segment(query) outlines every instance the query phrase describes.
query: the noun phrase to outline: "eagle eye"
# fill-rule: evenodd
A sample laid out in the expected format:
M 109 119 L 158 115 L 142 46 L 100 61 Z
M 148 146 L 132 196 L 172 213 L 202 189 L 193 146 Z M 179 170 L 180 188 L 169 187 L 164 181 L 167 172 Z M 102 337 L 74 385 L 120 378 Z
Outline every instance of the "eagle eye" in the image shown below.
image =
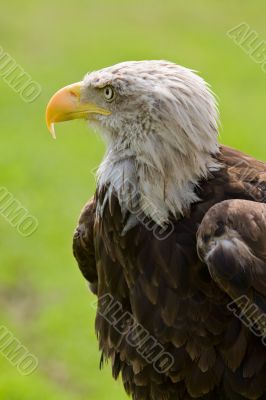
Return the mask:
M 106 86 L 103 90 L 104 96 L 106 101 L 110 102 L 113 101 L 115 94 L 114 89 L 110 86 Z

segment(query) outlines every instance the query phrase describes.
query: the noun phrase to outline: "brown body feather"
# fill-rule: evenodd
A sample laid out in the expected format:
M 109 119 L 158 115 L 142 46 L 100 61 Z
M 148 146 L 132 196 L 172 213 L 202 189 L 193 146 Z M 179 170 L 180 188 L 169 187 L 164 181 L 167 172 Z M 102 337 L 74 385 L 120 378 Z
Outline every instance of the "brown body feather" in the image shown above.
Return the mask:
M 266 349 L 259 335 L 255 335 L 247 326 L 228 309 L 227 305 L 239 295 L 246 295 L 266 313 L 266 252 L 265 229 L 266 165 L 230 148 L 222 147 L 218 160 L 222 165 L 221 170 L 211 173 L 207 179 L 202 180 L 196 191 L 201 201 L 192 205 L 189 214 L 178 220 L 173 220 L 174 231 L 166 238 L 160 241 L 141 223 L 129 230 L 125 235 L 121 235 L 125 224 L 117 198 L 113 196 L 110 206 L 106 205 L 102 217 L 96 217 L 96 205 L 104 196 L 103 191 L 97 193 L 84 209 L 74 239 L 74 253 L 84 277 L 90 282 L 93 291 L 101 300 L 106 295 L 112 296 L 122 307 L 122 312 L 129 312 L 163 347 L 174 359 L 173 366 L 162 374 L 136 350 L 136 346 L 129 344 L 125 334 L 118 332 L 103 315 L 103 303 L 99 301 L 96 319 L 96 330 L 104 359 L 111 359 L 114 378 L 121 374 L 126 391 L 136 400 L 219 399 L 264 399 L 266 394 Z M 233 251 L 222 243 L 209 254 L 208 244 L 214 237 L 223 235 L 225 228 L 237 233 L 243 246 Z M 221 203 L 228 199 L 230 204 L 233 199 L 246 200 L 243 214 L 241 203 L 232 204 L 228 214 L 228 203 Z M 213 206 L 221 202 L 220 208 L 216 207 L 214 214 L 207 218 Z M 239 272 L 244 263 L 245 277 Z M 238 250 L 244 258 L 239 263 Z M 199 228 L 198 244 L 199 256 L 197 252 L 197 232 Z M 264 212 L 264 220 L 260 217 Z M 247 253 L 243 252 L 244 245 Z

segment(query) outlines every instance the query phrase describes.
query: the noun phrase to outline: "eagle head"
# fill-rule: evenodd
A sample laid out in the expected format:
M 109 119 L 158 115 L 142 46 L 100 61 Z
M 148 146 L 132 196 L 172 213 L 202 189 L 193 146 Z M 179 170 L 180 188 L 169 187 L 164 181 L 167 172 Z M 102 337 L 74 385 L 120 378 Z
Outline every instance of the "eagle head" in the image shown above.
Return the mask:
M 189 69 L 166 61 L 139 61 L 137 62 L 126 62 L 87 74 L 82 82 L 72 84 L 58 91 L 49 102 L 46 115 L 48 128 L 54 137 L 54 123 L 79 118 L 87 120 L 104 135 L 107 145 L 107 152 L 98 172 L 98 186 L 107 186 L 118 195 L 125 183 L 125 179 L 129 179 L 138 192 L 140 207 L 144 213 L 161 225 L 169 220 L 170 215 L 177 216 L 184 213 L 192 203 L 198 200 L 194 190 L 198 180 L 205 176 L 211 168 L 218 168 L 213 156 L 218 152 L 217 134 L 218 130 L 218 114 L 215 98 L 205 81 Z M 119 198 L 124 205 L 130 200 Z

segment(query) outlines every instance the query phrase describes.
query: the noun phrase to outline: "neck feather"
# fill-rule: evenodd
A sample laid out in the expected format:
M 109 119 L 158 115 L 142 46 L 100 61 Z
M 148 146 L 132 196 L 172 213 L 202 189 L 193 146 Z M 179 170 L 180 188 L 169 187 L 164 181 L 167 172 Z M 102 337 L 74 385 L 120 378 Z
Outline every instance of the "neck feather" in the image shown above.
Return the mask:
M 218 151 L 218 144 L 209 152 L 204 149 L 200 151 L 197 147 L 192 145 L 187 153 L 181 152 L 169 143 L 162 141 L 155 146 L 148 140 L 142 140 L 140 146 L 133 143 L 124 143 L 119 146 L 110 146 L 103 161 L 98 170 L 98 189 L 107 188 L 104 203 L 100 206 L 103 208 L 110 200 L 112 195 L 116 195 L 120 203 L 122 213 L 137 210 L 161 226 L 165 226 L 171 217 L 179 218 L 190 209 L 190 205 L 200 200 L 195 193 L 195 188 L 201 179 L 208 176 L 209 172 L 220 168 L 214 156 Z

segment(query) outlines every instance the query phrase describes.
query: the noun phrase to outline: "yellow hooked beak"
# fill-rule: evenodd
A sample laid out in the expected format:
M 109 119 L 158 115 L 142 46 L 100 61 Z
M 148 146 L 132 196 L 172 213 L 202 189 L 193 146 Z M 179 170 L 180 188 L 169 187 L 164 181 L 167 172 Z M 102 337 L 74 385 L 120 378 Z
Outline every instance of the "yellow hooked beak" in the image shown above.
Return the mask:
M 111 115 L 111 112 L 107 110 L 97 106 L 98 105 L 88 102 L 81 102 L 80 98 L 81 94 L 81 90 L 83 86 L 83 82 L 79 82 L 67 86 L 61 89 L 52 97 L 47 106 L 46 113 L 46 121 L 48 129 L 54 138 L 56 138 L 55 133 L 54 127 L 54 123 L 76 119 L 86 119 L 91 114 Z

